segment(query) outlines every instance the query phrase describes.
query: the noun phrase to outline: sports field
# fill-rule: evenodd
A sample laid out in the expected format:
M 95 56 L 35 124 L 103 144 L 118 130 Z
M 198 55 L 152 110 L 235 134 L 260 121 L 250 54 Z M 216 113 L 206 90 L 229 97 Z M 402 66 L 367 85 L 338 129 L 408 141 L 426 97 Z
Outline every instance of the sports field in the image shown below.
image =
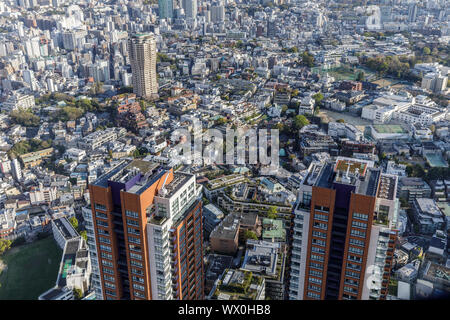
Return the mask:
M 38 240 L 32 243 L 13 248 L 0 257 L 4 265 L 6 265 L 0 275 L 0 300 L 12 300 L 16 299 L 25 300 L 35 300 L 41 294 L 55 285 L 62 253 L 62 251 L 57 245 L 53 238 L 50 236 L 42 240 Z
M 405 132 L 403 128 L 399 125 L 396 125 L 392 124 L 390 125 L 373 125 L 373 126 L 379 134 L 380 133 L 384 134 L 385 133 L 403 133 Z

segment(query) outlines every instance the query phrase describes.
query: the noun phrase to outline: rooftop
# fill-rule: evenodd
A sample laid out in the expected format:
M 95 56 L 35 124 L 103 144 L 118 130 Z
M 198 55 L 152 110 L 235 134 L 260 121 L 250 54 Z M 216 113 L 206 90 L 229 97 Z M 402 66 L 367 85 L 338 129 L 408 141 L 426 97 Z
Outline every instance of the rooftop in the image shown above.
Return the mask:
M 261 241 L 247 240 L 247 248 L 243 263 L 242 264 L 242 269 L 250 271 L 259 273 L 263 275 L 273 276 L 277 276 L 277 261 L 279 258 L 280 243 L 274 243 L 266 241 Z

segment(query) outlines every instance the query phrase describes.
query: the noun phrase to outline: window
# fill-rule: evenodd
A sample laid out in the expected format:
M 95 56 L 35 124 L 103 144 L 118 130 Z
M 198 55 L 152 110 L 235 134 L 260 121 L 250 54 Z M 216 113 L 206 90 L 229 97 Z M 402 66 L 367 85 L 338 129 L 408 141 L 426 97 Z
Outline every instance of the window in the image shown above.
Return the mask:
M 115 282 L 115 278 L 106 274 L 105 275 L 104 273 L 103 278 L 108 281 Z
M 131 252 L 130 253 L 130 258 L 138 260 L 142 260 L 142 255 Z
M 139 290 L 144 291 L 145 287 L 144 289 L 144 286 L 134 283 L 133 284 L 133 288 Z
M 112 296 L 116 296 L 116 295 L 115 291 L 110 290 L 106 289 L 105 288 L 105 293 Z
M 350 279 L 346 278 L 344 281 L 345 285 L 346 284 L 357 286 L 359 285 L 359 281 L 357 280 Z
M 100 220 L 96 219 L 96 221 L 97 225 L 103 227 L 108 228 L 109 226 L 107 222 Z
M 102 264 L 105 266 L 111 267 L 112 268 L 113 267 L 113 263 L 110 261 L 102 259 Z
M 358 290 L 354 288 L 348 286 L 344 286 L 344 291 L 350 293 L 357 294 L 358 292 Z
M 352 255 L 348 255 L 348 260 L 360 263 L 362 262 L 362 258 L 357 256 Z
M 311 290 L 318 292 L 321 292 L 321 287 L 314 285 L 310 285 L 312 284 L 308 285 L 308 289 Z
M 96 212 L 96 217 L 104 219 L 107 219 L 108 218 L 106 214 L 100 212 Z
M 354 245 L 363 247 L 365 246 L 365 242 L 363 241 L 351 238 L 350 237 L 349 243 Z
M 350 246 L 348 249 L 349 252 L 361 255 L 363 255 L 364 251 L 363 249 L 352 247 Z
M 135 268 L 131 268 L 133 274 L 142 275 L 143 275 L 143 271 L 139 269 Z
M 126 215 L 127 216 L 133 218 L 139 218 L 139 214 L 136 212 L 128 210 L 125 211 Z
M 325 212 L 329 212 L 329 208 L 328 207 L 315 205 L 315 210 Z
M 360 278 L 360 274 L 357 272 L 355 272 L 347 270 L 346 269 L 345 274 L 346 276 L 355 278 L 359 279 Z
M 138 262 L 139 261 L 130 260 L 130 265 L 138 267 L 142 267 L 141 268 L 143 267 L 142 263 Z
M 115 289 L 116 288 L 115 284 L 107 282 L 104 282 L 104 286 L 111 289 Z
M 327 236 L 327 234 L 323 232 L 313 230 L 312 233 L 312 235 L 320 238 L 326 238 Z
M 324 274 L 320 271 L 314 270 L 309 270 L 309 274 L 317 277 L 322 277 L 323 275 Z
M 140 244 L 141 243 L 139 238 L 129 237 L 128 236 L 128 241 L 132 243 Z
M 321 254 L 325 254 L 325 249 L 316 247 L 311 247 L 311 251 L 314 252 L 316 252 Z
M 100 210 L 106 211 L 106 206 L 98 203 L 94 203 L 94 208 Z
M 366 232 L 357 230 L 355 229 L 351 229 L 351 235 L 363 238 L 367 237 L 366 236 Z
M 129 248 L 131 251 L 140 252 L 141 252 L 141 247 L 136 245 L 130 244 L 129 243 Z
M 109 244 L 111 243 L 109 238 L 101 237 L 99 237 L 99 242 Z
M 326 242 L 322 240 L 316 239 L 313 238 L 312 240 L 312 244 L 321 246 L 325 247 L 326 246 Z
M 354 219 L 358 219 L 366 221 L 368 220 L 368 216 L 369 215 L 365 214 L 354 212 L 352 215 Z
M 142 293 L 138 291 L 134 291 L 134 295 L 139 298 L 145 298 L 145 295 Z
M 319 263 L 314 262 L 310 262 L 310 267 L 316 268 L 321 270 L 323 269 L 323 265 Z
M 99 234 L 105 235 L 109 236 L 109 232 L 110 231 L 106 230 L 100 228 L 97 228 L 98 235 Z
M 139 222 L 135 220 L 130 219 L 126 219 L 128 225 L 133 226 L 139 227 Z
M 111 247 L 109 246 L 104 245 L 100 245 L 100 249 L 105 251 L 112 252 Z
M 347 268 L 354 270 L 360 271 L 361 270 L 361 266 L 357 264 L 351 263 L 347 263 Z
M 321 284 L 322 282 L 322 280 L 320 279 L 315 278 L 311 277 L 309 277 L 309 281 L 313 283 Z
M 104 252 L 101 252 L 101 257 L 104 258 L 112 260 L 112 255 Z
M 127 229 L 129 234 L 130 233 L 136 235 L 140 235 L 140 231 L 137 229 L 132 228 L 128 227 Z
M 319 255 L 311 254 L 311 260 L 322 261 L 320 262 L 324 261 L 324 257 Z
M 133 281 L 139 282 L 140 283 L 144 283 L 144 279 L 136 276 L 132 276 Z
M 114 275 L 114 271 L 112 269 L 106 268 L 102 268 L 103 272 L 111 275 Z
M 367 229 L 367 223 L 363 223 L 358 221 L 352 221 L 352 227 L 362 228 L 363 229 Z
M 319 294 L 312 292 L 308 291 L 307 294 L 308 297 L 316 299 L 320 299 L 320 294 Z
M 314 219 L 325 221 L 328 221 L 328 217 L 327 215 L 315 213 L 314 215 Z
M 316 228 L 323 229 L 323 230 L 327 230 L 327 224 L 324 223 L 314 222 L 313 226 Z
M 303 194 L 303 201 L 302 201 L 305 206 L 310 206 L 312 195 L 312 194 L 313 193 L 304 191 Z

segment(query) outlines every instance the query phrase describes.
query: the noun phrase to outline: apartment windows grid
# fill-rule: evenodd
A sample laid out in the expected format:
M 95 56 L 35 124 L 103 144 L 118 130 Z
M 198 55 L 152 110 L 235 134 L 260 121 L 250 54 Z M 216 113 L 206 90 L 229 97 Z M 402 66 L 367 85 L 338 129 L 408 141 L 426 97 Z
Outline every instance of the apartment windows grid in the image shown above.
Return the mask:
M 351 229 L 351 235 L 363 238 L 367 237 L 366 236 L 366 232 L 355 229 Z
M 116 288 L 115 284 L 107 282 L 108 281 L 104 281 L 105 288 L 106 287 L 110 289 L 114 289 Z
M 106 274 L 103 274 L 103 278 L 108 281 L 113 282 L 115 282 L 115 278 Z
M 142 260 L 142 256 L 141 254 L 137 254 L 132 252 L 130 252 L 130 258 L 137 260 Z
M 111 268 L 113 268 L 113 263 L 110 261 L 103 259 L 101 260 L 102 264 L 102 265 L 107 266 Z
M 309 273 L 309 274 L 313 276 L 320 277 L 320 279 L 323 275 L 322 271 L 312 270 L 310 268 Z
M 346 276 L 358 279 L 360 279 L 360 274 L 359 272 L 349 271 L 351 270 L 346 270 L 345 273 Z
M 312 238 L 312 244 L 325 247 L 326 245 L 326 241 L 325 241 L 318 239 Z
M 96 221 L 97 225 L 103 227 L 107 228 L 109 227 L 108 223 L 97 219 Z
M 311 251 L 316 253 L 325 254 L 325 249 L 317 247 L 311 246 Z
M 94 208 L 99 210 L 106 211 L 106 206 L 102 204 L 96 203 L 94 203 Z
M 139 224 L 139 221 L 131 219 L 126 218 L 128 219 L 126 219 L 127 225 L 137 227 L 141 226 Z
M 349 243 L 353 245 L 364 247 L 365 247 L 365 243 L 364 241 L 352 238 L 350 238 Z
M 99 235 L 98 239 L 99 237 L 99 242 L 108 244 L 112 244 L 111 243 L 110 239 L 105 237 L 100 237 Z
M 101 252 L 101 254 L 100 254 L 102 258 L 104 258 L 112 260 L 112 255 L 105 252 Z
M 323 214 L 315 213 L 314 215 L 314 219 L 318 220 L 327 221 L 328 221 L 328 216 Z
M 367 221 L 368 220 L 368 216 L 369 215 L 360 213 L 356 212 L 353 212 L 352 216 L 355 220 L 356 219 Z
M 352 221 L 352 227 L 362 228 L 363 229 L 367 229 L 367 223 L 363 223 L 358 221 Z
M 135 218 L 139 218 L 139 214 L 136 212 L 128 210 L 125 211 L 127 217 Z
M 315 236 L 321 238 L 327 238 L 327 234 L 326 233 L 314 230 L 312 232 L 312 236 Z
M 106 214 L 96 211 L 95 216 L 98 218 L 104 219 L 108 219 L 108 216 Z
M 324 230 L 327 230 L 328 226 L 327 224 L 314 221 L 313 226 L 313 227 Z
M 360 254 L 358 255 L 363 255 L 364 251 L 363 249 L 358 248 L 350 246 L 349 245 L 348 251 L 351 253 Z
M 111 274 L 109 275 L 114 275 L 114 270 L 107 268 L 103 267 L 102 269 L 104 273 Z
M 110 246 L 104 245 L 99 245 L 100 249 L 105 251 L 112 252 L 112 250 Z
M 321 270 L 323 270 L 323 265 L 321 263 L 311 262 L 310 261 L 310 266 L 311 268 L 315 268 Z
M 316 294 L 318 293 L 308 291 L 307 294 L 308 297 L 316 299 L 320 299 L 320 294 Z

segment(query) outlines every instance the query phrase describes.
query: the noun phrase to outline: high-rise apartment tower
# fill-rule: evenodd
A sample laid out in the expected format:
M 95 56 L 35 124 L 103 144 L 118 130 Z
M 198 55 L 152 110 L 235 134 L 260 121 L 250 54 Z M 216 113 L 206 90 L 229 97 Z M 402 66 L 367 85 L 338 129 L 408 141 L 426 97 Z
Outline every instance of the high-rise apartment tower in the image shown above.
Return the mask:
M 156 45 L 156 41 L 153 34 L 135 34 L 130 37 L 128 41 L 128 48 L 130 61 L 132 72 L 132 76 L 133 92 L 139 96 L 150 99 L 156 99 L 158 96 L 158 84 L 156 74 L 156 62 L 157 58 Z
M 203 284 L 203 250 L 201 186 L 197 185 L 194 175 L 175 171 L 155 163 L 141 160 L 128 161 L 124 160 L 89 186 L 93 227 L 95 238 L 92 242 L 96 247 L 99 273 L 97 277 L 101 285 L 101 291 L 104 299 L 144 299 L 159 300 L 180 299 L 184 300 L 204 299 Z
M 373 161 L 369 161 L 338 157 L 336 161 L 324 163 L 313 162 L 298 191 L 298 200 L 294 210 L 291 231 L 291 244 L 289 290 L 288 291 L 289 299 L 298 300 L 308 299 L 325 300 L 385 299 L 392 265 L 397 222 L 398 202 L 396 196 L 397 176 L 383 174 L 380 169 L 373 167 Z

